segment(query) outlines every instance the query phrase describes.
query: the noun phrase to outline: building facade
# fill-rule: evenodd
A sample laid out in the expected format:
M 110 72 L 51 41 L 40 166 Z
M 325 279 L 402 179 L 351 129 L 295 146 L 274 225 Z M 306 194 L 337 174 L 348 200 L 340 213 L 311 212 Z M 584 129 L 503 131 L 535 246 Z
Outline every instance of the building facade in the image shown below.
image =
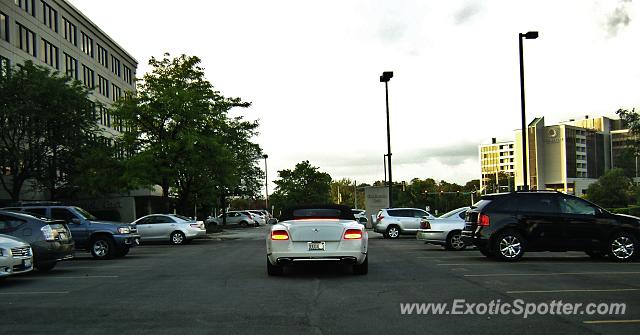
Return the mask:
M 108 108 L 117 100 L 129 92 L 135 92 L 135 79 L 138 61 L 127 52 L 87 17 L 66 0 L 0 0 L 0 74 L 4 73 L 10 66 L 15 66 L 29 60 L 38 65 L 46 66 L 81 82 L 92 91 L 90 99 L 97 103 L 93 112 L 97 122 L 108 139 L 117 136 L 122 129 L 118 129 Z M 96 213 L 106 213 L 110 218 L 125 221 L 130 221 L 153 210 L 157 206 L 155 197 L 159 191 L 138 190 L 124 195 L 117 195 L 103 199 L 77 199 L 73 201 Z M 25 200 L 40 200 L 48 198 L 38 190 L 31 181 L 27 181 L 20 197 Z M 0 187 L 0 204 L 10 201 L 8 195 Z
M 571 120 L 555 125 L 546 126 L 543 118 L 536 118 L 527 127 L 527 148 L 528 188 L 533 189 L 545 189 L 556 190 L 571 194 L 580 195 L 584 194 L 589 185 L 594 182 L 608 170 L 615 166 L 615 153 L 620 151 L 627 144 L 630 135 L 628 129 L 624 129 L 621 120 L 613 120 L 606 117 L 587 118 L 576 120 Z M 517 130 L 515 136 L 515 182 L 517 187 L 522 187 L 524 183 L 522 164 L 522 148 L 521 131 Z
M 515 173 L 515 145 L 514 141 L 499 142 L 494 137 L 491 144 L 484 144 L 479 146 L 479 160 L 481 164 L 480 193 L 484 193 L 491 192 L 491 190 L 509 190 L 512 188 L 511 181 Z
M 66 0 L 1 0 L 0 5 L 0 71 L 5 71 L 9 67 L 31 60 L 36 64 L 46 66 L 82 82 L 85 86 L 93 90 L 91 97 L 93 101 L 101 103 L 102 107 L 96 107 L 95 114 L 97 122 L 106 133 L 115 135 L 119 132 L 109 111 L 108 107 L 127 92 L 135 92 L 135 76 L 138 62 L 96 25 Z

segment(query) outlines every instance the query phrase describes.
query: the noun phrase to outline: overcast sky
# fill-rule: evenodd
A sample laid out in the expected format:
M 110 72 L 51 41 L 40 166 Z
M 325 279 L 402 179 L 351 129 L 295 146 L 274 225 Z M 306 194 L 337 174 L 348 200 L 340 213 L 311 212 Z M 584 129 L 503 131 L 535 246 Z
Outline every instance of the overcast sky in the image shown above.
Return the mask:
M 276 171 L 291 168 L 304 159 L 336 179 L 345 178 L 370 183 L 384 178 L 383 155 L 387 152 L 384 84 L 378 81 L 382 71 L 395 71 L 389 87 L 394 181 L 430 178 L 460 183 L 479 178 L 478 144 L 489 143 L 492 137 L 512 141 L 514 129 L 521 127 L 518 58 L 518 32 L 540 31 L 539 39 L 525 41 L 524 50 L 526 87 L 527 121 L 543 115 L 547 124 L 588 115 L 615 116 L 616 109 L 640 106 L 640 1 L 624 0 L 498 0 L 492 1 L 436 0 L 290 0 L 195 0 L 189 1 L 161 0 L 68 0 L 139 61 L 138 78 L 148 70 L 148 58 L 168 52 L 175 56 L 183 53 L 200 57 L 212 84 L 226 96 L 240 97 L 254 104 L 249 109 L 236 112 L 260 121 L 260 135 L 255 139 L 269 156 L 269 180 L 277 178 Z

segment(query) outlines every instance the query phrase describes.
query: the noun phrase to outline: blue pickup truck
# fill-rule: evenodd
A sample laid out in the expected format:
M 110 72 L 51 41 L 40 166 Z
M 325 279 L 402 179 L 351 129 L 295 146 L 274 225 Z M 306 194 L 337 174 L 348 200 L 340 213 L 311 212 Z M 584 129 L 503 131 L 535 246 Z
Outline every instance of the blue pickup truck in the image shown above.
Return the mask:
M 65 221 L 72 235 L 76 249 L 90 251 L 93 257 L 97 259 L 108 259 L 116 257 L 123 257 L 129 252 L 130 248 L 139 244 L 140 235 L 137 232 L 136 226 L 124 223 L 98 220 L 93 215 L 79 207 L 56 204 L 45 204 L 41 203 L 25 204 L 18 206 L 3 208 L 6 210 L 23 212 L 42 217 Z

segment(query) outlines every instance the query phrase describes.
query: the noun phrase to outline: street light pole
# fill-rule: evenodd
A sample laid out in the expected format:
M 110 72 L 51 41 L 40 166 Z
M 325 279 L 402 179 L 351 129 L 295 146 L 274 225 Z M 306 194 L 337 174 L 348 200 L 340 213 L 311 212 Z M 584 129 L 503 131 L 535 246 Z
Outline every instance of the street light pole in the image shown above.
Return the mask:
M 267 160 L 268 156 L 269 155 L 265 154 L 261 157 L 264 159 L 265 171 L 265 195 L 266 193 L 265 202 L 265 208 L 267 211 L 269 210 L 268 205 L 268 179 L 267 164 Z
M 388 161 L 388 174 L 389 180 L 388 185 L 389 208 L 393 208 L 392 187 L 393 187 L 392 176 L 392 157 L 390 141 L 390 132 L 389 109 L 389 105 L 388 84 L 389 80 L 393 77 L 393 71 L 385 71 L 380 77 L 380 82 L 385 82 L 386 111 L 387 131 L 387 147 L 388 151 L 387 155 Z
M 537 31 L 530 31 L 525 34 L 519 33 L 519 52 L 520 74 L 521 107 L 522 144 L 523 168 L 523 189 L 528 191 L 528 181 L 527 156 L 527 131 L 526 127 L 525 104 L 524 76 L 523 53 L 523 38 L 528 39 L 536 39 L 539 35 Z

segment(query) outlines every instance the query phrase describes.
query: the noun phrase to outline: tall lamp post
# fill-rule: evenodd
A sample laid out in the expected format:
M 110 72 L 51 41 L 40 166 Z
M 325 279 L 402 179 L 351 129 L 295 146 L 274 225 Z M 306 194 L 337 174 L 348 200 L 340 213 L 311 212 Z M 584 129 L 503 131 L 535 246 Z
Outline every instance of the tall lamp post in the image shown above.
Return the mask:
M 387 155 L 388 163 L 388 182 L 389 186 L 388 190 L 389 204 L 389 208 L 393 208 L 392 191 L 393 182 L 392 181 L 392 167 L 390 137 L 389 107 L 388 82 L 393 76 L 393 71 L 385 71 L 380 77 L 380 81 L 385 83 L 386 109 L 387 133 L 387 145 L 388 151 Z
M 523 38 L 528 39 L 534 39 L 538 38 L 539 34 L 537 31 L 530 31 L 524 34 L 519 32 L 519 52 L 520 74 L 521 107 L 522 129 L 522 139 L 523 173 L 523 189 L 528 191 L 528 181 L 527 156 L 527 136 L 526 127 L 525 104 L 524 76 L 523 53 Z
M 266 193 L 265 202 L 265 208 L 267 211 L 269 210 L 268 205 L 268 182 L 267 163 L 268 154 L 263 154 L 262 157 L 264 159 L 265 171 L 265 195 Z

